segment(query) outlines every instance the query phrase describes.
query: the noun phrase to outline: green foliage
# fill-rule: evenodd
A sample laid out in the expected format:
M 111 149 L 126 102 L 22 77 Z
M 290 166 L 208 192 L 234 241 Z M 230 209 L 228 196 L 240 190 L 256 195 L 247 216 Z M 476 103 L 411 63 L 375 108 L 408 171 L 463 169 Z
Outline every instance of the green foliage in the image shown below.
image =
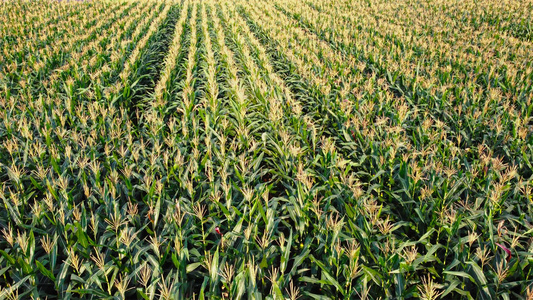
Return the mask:
M 263 299 L 408 299 L 530 299 L 533 295 L 533 209 L 533 172 L 531 4 L 513 0 L 506 7 L 487 1 L 440 2 L 315 0 L 239 1 L 155 1 L 107 2 L 10 1 L 0 5 L 0 15 L 8 21 L 0 26 L 0 167 L 0 299 L 38 298 L 151 299 Z

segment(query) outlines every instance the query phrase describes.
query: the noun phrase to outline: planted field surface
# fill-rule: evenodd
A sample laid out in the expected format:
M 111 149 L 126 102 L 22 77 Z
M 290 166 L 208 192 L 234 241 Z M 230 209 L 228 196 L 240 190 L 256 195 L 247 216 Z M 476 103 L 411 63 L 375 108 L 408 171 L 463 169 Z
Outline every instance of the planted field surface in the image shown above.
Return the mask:
M 334 299 L 439 299 L 533 299 L 533 3 L 529 1 L 430 1 L 267 0 L 101 1 L 82 2 L 34 1 L 5 1 L 0 4 L 0 160 L 0 299 L 34 298 L 223 299 L 307 299 L 324 297 Z

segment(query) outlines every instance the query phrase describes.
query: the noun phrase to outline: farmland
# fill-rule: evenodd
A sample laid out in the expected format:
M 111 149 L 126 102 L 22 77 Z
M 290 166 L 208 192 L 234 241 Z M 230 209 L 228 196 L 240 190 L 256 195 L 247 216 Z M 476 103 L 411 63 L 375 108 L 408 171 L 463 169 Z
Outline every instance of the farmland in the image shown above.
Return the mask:
M 449 0 L 278 0 L 84 1 L 1 1 L 0 7 L 0 299 L 246 299 L 409 299 L 533 299 L 533 1 Z

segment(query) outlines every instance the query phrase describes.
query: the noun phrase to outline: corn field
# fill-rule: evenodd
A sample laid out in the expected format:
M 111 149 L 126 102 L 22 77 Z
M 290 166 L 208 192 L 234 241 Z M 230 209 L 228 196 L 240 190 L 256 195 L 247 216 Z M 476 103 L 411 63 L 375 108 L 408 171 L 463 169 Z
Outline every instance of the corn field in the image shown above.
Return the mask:
M 0 2 L 0 299 L 501 299 L 533 299 L 533 0 L 226 0 L 14 1 Z

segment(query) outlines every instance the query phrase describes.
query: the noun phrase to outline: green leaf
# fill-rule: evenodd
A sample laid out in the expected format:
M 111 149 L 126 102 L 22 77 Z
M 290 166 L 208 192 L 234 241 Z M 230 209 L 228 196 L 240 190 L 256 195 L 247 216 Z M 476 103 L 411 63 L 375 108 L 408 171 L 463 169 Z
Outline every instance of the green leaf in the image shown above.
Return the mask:
M 78 222 L 76 222 L 76 227 L 77 229 L 76 234 L 78 241 L 79 244 L 85 249 L 87 249 L 89 246 L 89 241 L 85 232 L 82 228 L 80 223 Z
M 35 262 L 37 266 L 41 273 L 53 281 L 55 281 L 55 277 L 53 273 L 44 267 L 44 266 L 40 261 L 36 260 Z
M 71 293 L 77 293 L 81 295 L 94 295 L 99 297 L 102 299 L 107 299 L 111 297 L 112 296 L 108 294 L 101 290 L 95 289 L 76 289 L 74 290 L 66 290 L 66 292 Z
M 8 288 L 2 289 L 0 295 L 0 299 L 6 299 L 8 295 L 15 291 L 33 276 L 34 275 L 29 275 L 18 281 L 17 282 Z
M 191 273 L 192 272 L 197 268 L 203 264 L 200 262 L 195 262 L 197 263 L 192 263 L 187 265 L 186 270 L 187 273 Z
M 339 292 L 344 295 L 345 293 L 344 289 L 342 287 L 334 277 L 330 274 L 328 270 L 322 262 L 316 259 L 315 259 L 313 255 L 308 256 L 311 260 L 311 261 L 318 265 L 321 269 L 324 276 L 328 280 L 328 284 L 333 285 L 334 285 Z
M 236 296 L 235 299 L 240 299 L 244 293 L 245 291 L 245 280 L 246 276 L 245 272 L 247 272 L 245 270 L 241 272 L 235 277 L 234 283 L 233 281 L 232 286 L 232 294 Z
M 204 280 L 202 284 L 199 296 L 199 300 L 205 300 L 205 296 L 204 295 L 205 289 L 209 281 L 209 277 L 204 277 Z
M 219 249 L 217 246 L 217 248 L 214 255 L 213 255 L 210 272 L 211 281 L 213 285 L 217 283 L 218 279 L 219 263 Z
M 282 253 L 280 269 L 282 275 L 285 274 L 285 271 L 289 260 L 290 252 L 292 246 L 293 234 L 292 229 L 291 229 L 289 238 L 285 247 L 283 250 L 283 255 Z
M 1 249 L 0 250 L 0 254 L 7 259 L 8 263 L 13 266 L 14 266 L 16 261 L 15 258 L 14 258 L 5 251 Z
M 483 271 L 476 262 L 471 261 L 466 262 L 471 266 L 473 273 L 474 271 L 474 276 L 473 276 L 476 280 L 477 284 L 483 289 L 479 292 L 483 293 L 480 295 L 485 299 L 492 299 L 491 294 L 487 286 L 487 280 Z
M 451 275 L 465 278 L 469 279 L 469 280 L 475 284 L 476 284 L 476 282 L 474 278 L 469 274 L 465 272 L 461 271 L 443 271 L 443 274 Z
M 153 228 L 156 228 L 159 218 L 161 206 L 161 198 L 163 198 L 159 195 L 158 194 L 157 201 L 155 206 L 154 215 L 154 219 Z M 155 185 L 154 186 L 155 188 Z
M 382 276 L 376 271 L 364 265 L 361 266 L 361 267 L 366 275 L 370 277 L 372 280 L 374 282 L 379 286 L 383 285 L 382 284 Z
M 137 288 L 137 292 L 143 299 L 148 300 L 152 300 L 149 296 L 145 294 L 141 288 Z
M 452 279 L 448 287 L 443 293 L 441 296 L 443 298 L 451 292 L 455 290 L 456 287 L 462 282 L 456 279 Z

